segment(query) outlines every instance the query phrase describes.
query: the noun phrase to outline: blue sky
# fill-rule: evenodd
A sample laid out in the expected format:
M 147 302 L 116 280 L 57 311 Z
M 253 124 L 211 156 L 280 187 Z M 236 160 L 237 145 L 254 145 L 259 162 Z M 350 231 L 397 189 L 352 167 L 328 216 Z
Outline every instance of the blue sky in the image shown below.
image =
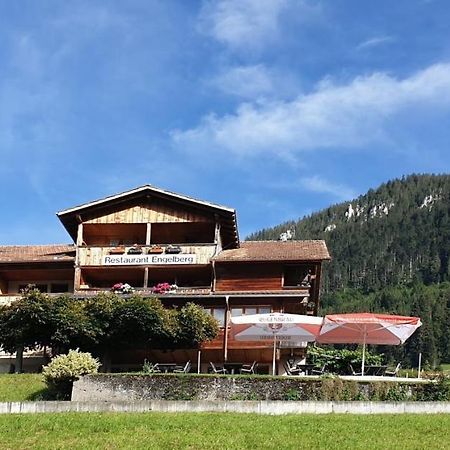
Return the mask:
M 0 244 L 19 244 L 71 242 L 54 212 L 147 183 L 237 209 L 241 236 L 357 196 L 387 180 L 414 172 L 450 172 L 450 3 L 445 0 L 352 1 L 348 0 L 228 0 L 210 1 L 142 0 L 102 1 L 0 0 Z

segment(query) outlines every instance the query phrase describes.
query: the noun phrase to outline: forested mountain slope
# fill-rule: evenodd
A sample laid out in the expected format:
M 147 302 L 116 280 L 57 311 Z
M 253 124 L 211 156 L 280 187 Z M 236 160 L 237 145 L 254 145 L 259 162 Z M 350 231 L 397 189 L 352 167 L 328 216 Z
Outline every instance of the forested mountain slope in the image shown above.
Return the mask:
M 324 265 L 321 313 L 361 311 L 375 311 L 418 316 L 422 318 L 423 326 L 404 346 L 382 348 L 391 358 L 415 365 L 419 351 L 423 354 L 424 362 L 434 367 L 442 361 L 450 361 L 450 269 L 449 265 L 450 245 L 450 175 L 413 175 L 388 182 L 351 201 L 335 205 L 297 221 L 287 222 L 273 228 L 260 231 L 248 237 L 253 240 L 266 239 L 278 239 L 279 235 L 289 229 L 294 230 L 294 239 L 325 239 L 333 260 Z
M 323 287 L 324 293 L 347 287 L 360 288 L 367 292 L 387 286 L 417 280 L 426 284 L 449 280 L 450 228 L 450 175 L 412 175 L 401 179 L 390 181 L 376 189 L 351 201 L 335 205 L 297 221 L 287 222 L 275 227 L 257 232 L 247 238 L 252 240 L 277 239 L 282 232 L 292 228 L 295 232 L 295 239 L 325 239 L 332 257 L 331 263 L 325 265 Z

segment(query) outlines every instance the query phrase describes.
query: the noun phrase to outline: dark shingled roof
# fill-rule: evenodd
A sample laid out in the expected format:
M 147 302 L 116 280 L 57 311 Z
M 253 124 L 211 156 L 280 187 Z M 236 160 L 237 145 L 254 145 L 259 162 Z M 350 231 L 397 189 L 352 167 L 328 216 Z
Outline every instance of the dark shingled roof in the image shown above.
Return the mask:
M 12 246 L 0 246 L 0 263 L 14 263 L 37 262 L 71 261 L 75 261 L 75 246 L 72 244 L 54 244 L 52 245 L 34 245 Z
M 241 242 L 240 248 L 227 250 L 223 250 L 213 259 L 218 262 L 249 261 L 261 262 L 290 261 L 310 261 L 327 260 L 331 259 L 326 244 L 324 240 L 304 240 L 300 241 L 247 241 Z

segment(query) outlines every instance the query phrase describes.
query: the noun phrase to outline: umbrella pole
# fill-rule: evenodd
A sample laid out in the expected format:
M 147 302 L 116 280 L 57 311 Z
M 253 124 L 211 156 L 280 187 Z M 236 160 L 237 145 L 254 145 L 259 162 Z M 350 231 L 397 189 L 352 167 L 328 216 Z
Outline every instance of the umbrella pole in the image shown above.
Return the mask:
M 272 375 L 276 375 L 276 335 L 274 335 L 273 355 L 272 374 Z
M 362 377 L 364 375 L 365 363 L 365 358 L 366 340 L 366 332 L 364 333 L 363 344 L 362 361 L 361 373 Z

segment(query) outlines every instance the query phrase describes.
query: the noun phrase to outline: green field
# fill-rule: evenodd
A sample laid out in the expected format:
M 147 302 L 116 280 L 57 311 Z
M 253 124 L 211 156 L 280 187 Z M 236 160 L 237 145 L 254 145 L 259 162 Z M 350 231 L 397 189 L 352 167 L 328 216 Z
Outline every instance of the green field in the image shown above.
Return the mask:
M 0 374 L 0 402 L 13 401 L 41 400 L 45 398 L 46 392 L 46 387 L 41 374 Z
M 304 449 L 443 449 L 450 447 L 450 415 L 372 415 L 368 416 L 346 415 L 312 415 L 268 416 L 239 414 L 202 413 L 188 414 L 144 413 L 138 414 L 124 413 L 63 413 L 59 414 L 7 415 L 0 416 L 0 449 L 62 449 L 117 449 L 122 448 L 143 449 Z

